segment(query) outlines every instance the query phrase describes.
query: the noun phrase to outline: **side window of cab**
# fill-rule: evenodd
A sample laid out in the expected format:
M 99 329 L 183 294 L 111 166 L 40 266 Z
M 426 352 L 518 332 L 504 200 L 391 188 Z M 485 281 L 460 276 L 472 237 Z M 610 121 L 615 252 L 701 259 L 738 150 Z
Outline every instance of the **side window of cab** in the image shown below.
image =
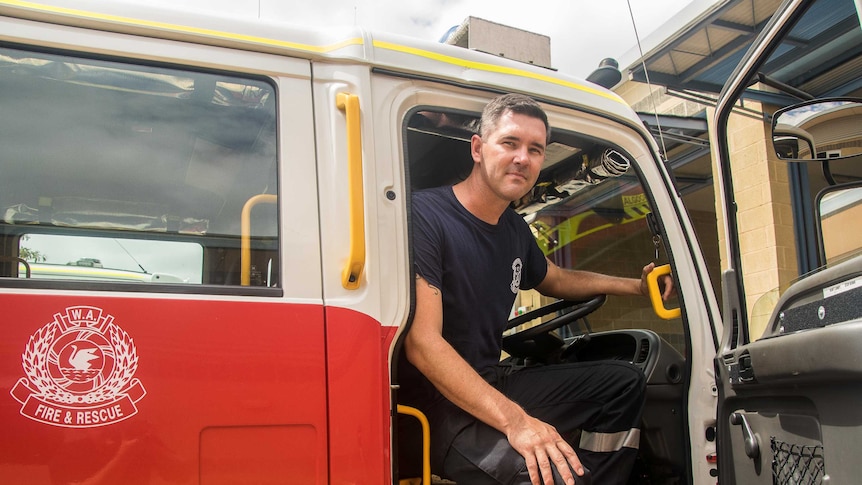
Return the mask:
M 26 279 L 39 284 L 168 283 L 187 285 L 211 285 L 279 287 L 276 164 L 276 98 L 274 86 L 267 79 L 58 53 L 3 47 L 0 51 L 0 215 L 0 283 L 13 285 Z

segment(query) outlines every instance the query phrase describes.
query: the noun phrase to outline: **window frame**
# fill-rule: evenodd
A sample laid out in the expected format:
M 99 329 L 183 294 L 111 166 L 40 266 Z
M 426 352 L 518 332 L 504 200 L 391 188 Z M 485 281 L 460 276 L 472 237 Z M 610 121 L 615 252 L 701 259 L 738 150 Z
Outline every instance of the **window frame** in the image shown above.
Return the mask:
M 6 42 L 0 42 L 0 48 L 15 50 L 28 53 L 70 58 L 69 62 L 89 61 L 100 64 L 128 66 L 129 70 L 144 70 L 149 68 L 173 70 L 188 74 L 201 74 L 227 77 L 217 81 L 245 80 L 265 84 L 271 88 L 273 117 L 272 127 L 275 146 L 272 163 L 275 171 L 275 178 L 269 181 L 276 186 L 276 197 L 281 195 L 281 166 L 279 145 L 281 132 L 279 84 L 277 76 L 244 72 L 241 68 L 233 69 L 203 67 L 191 62 L 159 62 L 148 59 L 124 55 L 103 55 L 85 51 Z M 276 287 L 186 283 L 96 281 L 92 280 L 75 280 L 29 279 L 13 277 L 0 277 L 0 288 L 18 288 L 126 292 L 136 292 L 279 297 L 284 296 L 284 278 L 280 277 Z M 203 247 L 203 265 L 206 266 L 207 250 L 213 250 L 217 248 L 205 241 L 236 239 L 237 248 L 228 248 L 240 252 L 240 235 L 206 234 L 197 235 L 173 232 L 142 231 L 119 229 L 104 229 L 85 227 L 70 228 L 58 226 L 23 224 L 4 224 L 4 238 L 15 246 L 13 259 L 19 256 L 20 238 L 27 234 L 49 234 L 146 240 L 193 242 Z M 280 201 L 275 208 L 274 226 L 275 234 L 266 238 L 275 244 L 276 259 L 273 260 L 281 276 L 283 267 L 284 231 Z M 13 249 L 7 247 L 6 253 Z

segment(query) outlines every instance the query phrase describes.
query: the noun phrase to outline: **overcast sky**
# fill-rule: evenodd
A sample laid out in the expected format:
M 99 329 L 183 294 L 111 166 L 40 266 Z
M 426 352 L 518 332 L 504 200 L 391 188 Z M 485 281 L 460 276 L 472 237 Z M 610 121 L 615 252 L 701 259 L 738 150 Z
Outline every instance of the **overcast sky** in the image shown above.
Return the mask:
M 684 15 L 695 15 L 702 4 L 708 5 L 716 0 L 449 0 L 315 0 L 302 2 L 279 0 L 137 0 L 131 1 L 187 10 L 216 11 L 234 17 L 259 17 L 270 20 L 281 20 L 308 26 L 356 26 L 438 41 L 451 26 L 459 25 L 468 15 L 550 36 L 552 65 L 562 72 L 584 78 L 606 57 L 616 58 L 625 69 L 625 61 L 635 61 L 637 57 L 623 60 L 623 55 L 636 48 L 637 40 L 628 6 L 630 2 L 638 33 L 642 41 L 688 5 Z M 661 34 L 666 37 L 674 32 L 668 31 Z

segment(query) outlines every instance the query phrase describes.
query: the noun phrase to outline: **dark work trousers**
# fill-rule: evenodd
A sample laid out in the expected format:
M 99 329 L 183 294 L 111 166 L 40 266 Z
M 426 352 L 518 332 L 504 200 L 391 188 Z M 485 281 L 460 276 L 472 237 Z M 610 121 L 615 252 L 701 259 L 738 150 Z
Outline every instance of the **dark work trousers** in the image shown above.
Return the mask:
M 504 365 L 498 368 L 497 376 L 485 376 L 491 383 L 505 395 L 521 406 L 528 414 L 553 426 L 575 449 L 581 462 L 591 472 L 593 484 L 609 485 L 627 483 L 638 450 L 640 422 L 644 400 L 645 380 L 642 371 L 627 362 L 615 361 L 563 364 L 526 368 L 511 372 Z M 472 417 L 446 400 L 428 410 L 432 436 L 432 468 L 436 473 L 461 485 L 527 485 L 531 483 L 524 458 L 510 446 L 505 435 Z M 563 483 L 556 469 L 554 469 L 555 483 Z

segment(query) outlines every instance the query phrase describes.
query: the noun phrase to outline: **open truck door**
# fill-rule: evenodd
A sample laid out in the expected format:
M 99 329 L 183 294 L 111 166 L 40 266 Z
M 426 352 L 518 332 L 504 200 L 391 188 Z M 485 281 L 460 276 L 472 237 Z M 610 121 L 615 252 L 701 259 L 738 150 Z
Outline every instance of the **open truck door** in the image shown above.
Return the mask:
M 862 36 L 857 8 L 852 0 L 784 1 L 733 73 L 716 106 L 713 144 L 722 182 L 722 204 L 725 217 L 727 271 L 723 274 L 724 300 L 724 332 L 715 362 L 719 391 L 717 420 L 719 479 L 721 484 L 858 483 L 858 448 L 862 438 L 862 359 L 862 246 L 859 242 L 859 217 L 862 213 L 862 133 L 859 72 L 851 67 L 862 61 Z M 747 222 L 757 208 L 739 195 L 746 185 L 745 170 L 752 153 L 730 148 L 738 131 L 740 115 L 732 114 L 744 100 L 749 108 L 751 88 L 773 93 L 770 103 L 760 97 L 765 119 L 745 122 L 760 125 L 773 136 L 763 155 L 777 178 L 787 177 L 787 193 L 775 189 L 763 196 L 772 200 L 767 216 L 776 218 L 773 244 L 787 257 L 775 291 L 753 292 L 762 277 L 752 245 L 753 235 Z

